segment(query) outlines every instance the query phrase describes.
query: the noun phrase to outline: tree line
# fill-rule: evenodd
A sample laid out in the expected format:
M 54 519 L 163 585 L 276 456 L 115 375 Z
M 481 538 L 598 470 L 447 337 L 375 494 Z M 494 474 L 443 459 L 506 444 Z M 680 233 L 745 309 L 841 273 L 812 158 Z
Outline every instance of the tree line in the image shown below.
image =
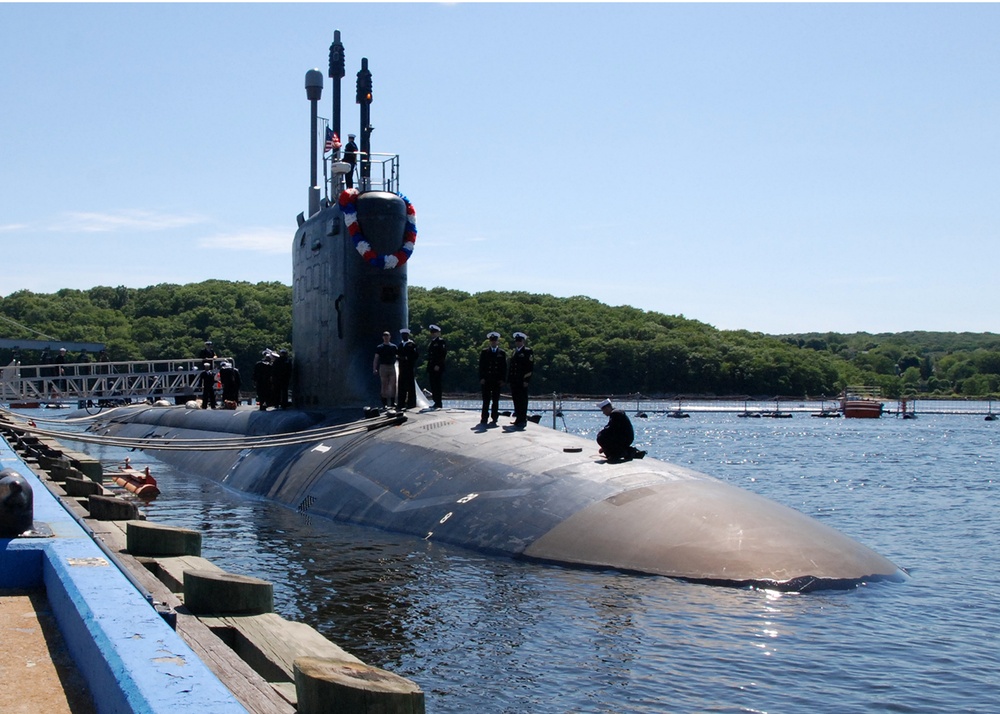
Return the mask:
M 441 325 L 449 350 L 444 389 L 452 394 L 478 391 L 478 354 L 489 331 L 498 330 L 510 346 L 514 330 L 525 331 L 536 354 L 532 394 L 643 394 L 651 396 L 833 397 L 849 384 L 877 384 L 890 399 L 906 395 L 982 397 L 1000 394 L 1000 335 L 934 332 L 770 335 L 742 330 L 720 330 L 697 320 L 624 306 L 612 307 L 582 295 L 565 298 L 522 292 L 466 292 L 442 288 L 409 287 L 410 326 L 421 349 L 426 350 L 429 324 Z M 111 361 L 194 357 L 208 338 L 220 353 L 235 358 L 237 367 L 248 374 L 264 349 L 292 348 L 292 288 L 277 282 L 252 283 L 211 280 L 187 285 L 161 284 L 144 288 L 100 287 L 43 294 L 22 290 L 0 299 L 0 314 L 35 331 L 69 341 L 105 343 Z M 37 340 L 36 334 L 3 321 L 6 337 Z M 10 363 L 12 350 L 0 348 L 0 364 Z

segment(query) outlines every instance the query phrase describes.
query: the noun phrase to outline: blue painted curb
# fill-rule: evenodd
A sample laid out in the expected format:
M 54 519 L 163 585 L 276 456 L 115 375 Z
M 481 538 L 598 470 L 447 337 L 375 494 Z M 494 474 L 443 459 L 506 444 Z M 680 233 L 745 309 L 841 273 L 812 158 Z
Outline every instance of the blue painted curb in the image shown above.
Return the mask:
M 0 467 L 16 470 L 30 483 L 34 493 L 34 521 L 46 524 L 55 534 L 50 538 L 0 539 L 0 588 L 38 588 L 44 585 L 51 608 L 72 658 L 86 680 L 100 714 L 182 714 L 186 712 L 213 714 L 246 713 L 246 709 L 209 669 L 94 542 L 4 440 L 0 438 Z

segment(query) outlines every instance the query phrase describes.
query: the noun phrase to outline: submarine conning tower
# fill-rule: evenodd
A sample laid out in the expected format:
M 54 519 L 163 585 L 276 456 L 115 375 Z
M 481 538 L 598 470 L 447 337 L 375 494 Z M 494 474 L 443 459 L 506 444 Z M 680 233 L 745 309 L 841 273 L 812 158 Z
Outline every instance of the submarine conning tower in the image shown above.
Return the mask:
M 296 407 L 327 409 L 379 405 L 379 380 L 371 374 L 374 350 L 385 330 L 390 332 L 395 343 L 408 319 L 406 262 L 416 236 L 411 204 L 397 192 L 398 155 L 373 155 L 370 148 L 372 85 L 366 57 L 358 74 L 357 102 L 361 108 L 360 132 L 361 144 L 355 158 L 340 153 L 340 80 L 344 75 L 344 55 L 338 30 L 330 52 L 330 76 L 334 83 L 333 127 L 326 125 L 324 152 L 320 158 L 317 148 L 320 133 L 317 106 L 322 90 L 322 74 L 314 69 L 306 73 L 306 88 L 311 107 L 311 177 L 308 215 L 301 213 L 293 244 L 293 312 L 294 398 Z M 324 189 L 318 185 L 317 168 L 322 161 Z

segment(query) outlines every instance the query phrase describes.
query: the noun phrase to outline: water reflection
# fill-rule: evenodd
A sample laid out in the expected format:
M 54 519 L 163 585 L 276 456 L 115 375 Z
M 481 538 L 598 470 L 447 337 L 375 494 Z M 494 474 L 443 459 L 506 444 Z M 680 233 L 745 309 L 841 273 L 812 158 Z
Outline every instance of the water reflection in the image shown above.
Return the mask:
M 995 674 L 1000 662 L 989 634 L 1000 625 L 994 578 L 1000 567 L 994 536 L 1000 527 L 996 476 L 997 426 L 956 416 L 850 424 L 838 419 L 740 420 L 730 414 L 667 420 L 655 415 L 641 422 L 641 438 L 654 456 L 681 463 L 810 513 L 877 550 L 917 575 L 906 585 L 881 584 L 852 591 L 797 595 L 690 585 L 659 578 L 563 568 L 490 557 L 417 538 L 310 518 L 279 506 L 230 492 L 216 483 L 154 466 L 164 494 L 147 509 L 150 519 L 201 529 L 205 555 L 227 570 L 266 578 L 274 583 L 276 608 L 284 617 L 307 622 L 365 660 L 417 680 L 428 694 L 428 712 L 518 712 L 809 711 L 825 713 L 890 709 L 919 712 L 991 710 L 1000 690 Z M 604 421 L 599 415 L 567 414 L 569 428 L 589 437 Z M 113 463 L 129 454 L 138 466 L 142 455 L 97 448 L 98 457 Z

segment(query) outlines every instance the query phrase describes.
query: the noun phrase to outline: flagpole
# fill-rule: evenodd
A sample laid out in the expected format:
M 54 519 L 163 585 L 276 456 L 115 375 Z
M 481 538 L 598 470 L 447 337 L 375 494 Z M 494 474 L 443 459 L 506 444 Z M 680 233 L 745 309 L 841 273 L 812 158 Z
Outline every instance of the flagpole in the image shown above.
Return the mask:
M 324 158 L 323 165 L 324 194 L 328 200 L 330 197 L 330 183 L 329 172 L 328 170 L 329 166 Z M 327 133 L 329 128 L 324 120 L 324 148 Z

